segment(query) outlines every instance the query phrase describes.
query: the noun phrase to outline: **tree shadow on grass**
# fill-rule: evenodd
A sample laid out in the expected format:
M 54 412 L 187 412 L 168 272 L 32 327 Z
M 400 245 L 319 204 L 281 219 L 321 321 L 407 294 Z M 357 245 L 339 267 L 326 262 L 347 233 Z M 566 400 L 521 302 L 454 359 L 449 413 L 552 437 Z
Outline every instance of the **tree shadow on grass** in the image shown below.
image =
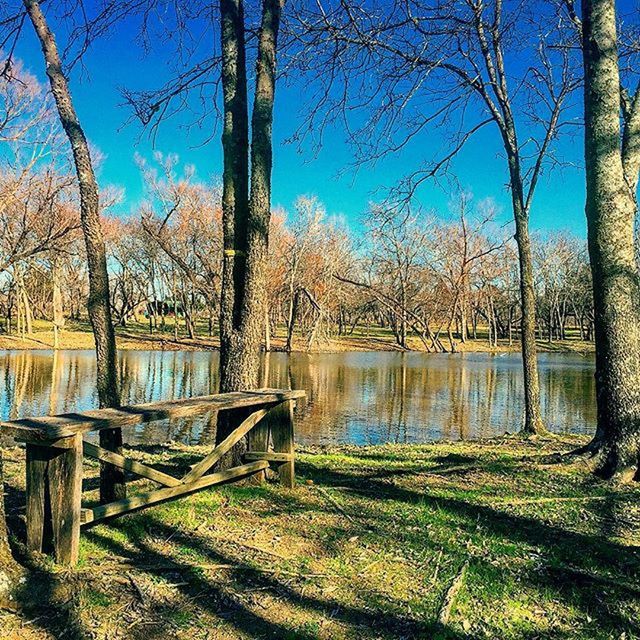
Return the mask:
M 441 464 L 450 464 L 454 465 L 467 464 L 475 463 L 479 461 L 479 456 L 472 456 L 464 454 L 452 453 L 447 454 L 428 458 L 434 463 Z
M 291 619 L 273 621 L 247 602 L 245 593 L 270 593 L 288 606 L 298 607 L 317 617 L 330 617 L 351 628 L 362 630 L 362 637 L 380 636 L 382 626 L 394 638 L 466 637 L 453 630 L 409 615 L 401 615 L 371 596 L 371 605 L 348 606 L 330 597 L 310 595 L 298 580 L 277 572 L 271 574 L 258 571 L 258 567 L 211 546 L 216 542 L 163 522 L 151 511 L 110 522 L 109 528 L 120 533 L 114 541 L 101 527 L 88 530 L 83 535 L 112 554 L 125 559 L 137 572 L 158 578 L 165 575 L 168 561 L 180 579 L 174 581 L 179 594 L 213 617 L 223 620 L 248 637 L 315 639 L 315 632 L 295 627 Z M 321 487 L 338 488 L 357 497 L 415 505 L 441 512 L 454 521 L 458 537 L 469 539 L 482 527 L 493 538 L 525 545 L 540 561 L 517 569 L 522 584 L 545 592 L 596 619 L 601 632 L 618 637 L 622 631 L 639 636 L 640 624 L 628 615 L 639 595 L 640 551 L 598 535 L 585 534 L 529 517 L 452 497 L 434 496 L 425 491 L 396 484 L 403 474 L 399 470 L 353 473 L 299 462 L 298 473 Z M 62 577 L 41 570 L 30 575 L 22 596 L 25 603 L 37 599 L 41 604 L 27 609 L 35 624 L 58 638 L 81 639 L 89 635 L 79 618 L 73 600 L 61 602 L 58 589 Z M 273 505 L 259 505 L 265 515 L 278 516 L 313 511 L 337 512 L 331 504 L 318 505 L 306 497 L 303 488 L 291 493 L 278 491 L 274 496 L 265 488 L 234 488 L 236 495 L 252 498 L 274 498 Z M 192 564 L 159 551 L 145 538 L 150 529 L 159 539 L 170 540 L 203 558 L 205 563 L 232 565 L 228 581 L 194 570 Z M 382 540 L 396 534 L 391 525 L 403 526 L 399 537 L 411 549 L 431 544 L 424 530 L 408 526 L 407 519 L 392 512 L 375 514 L 375 528 L 368 531 Z M 167 603 L 151 601 L 149 605 L 156 627 L 137 630 L 130 637 L 149 638 L 151 633 L 176 634 Z M 345 526 L 326 533 L 323 552 L 331 557 L 357 524 L 345 521 Z M 470 567 L 493 571 L 495 581 L 501 580 L 503 569 L 492 566 L 490 557 L 473 557 Z M 612 510 L 612 505 L 605 501 L 589 505 L 603 518 Z M 465 554 L 464 540 L 451 540 L 447 554 Z M 523 633 L 519 637 L 544 637 L 544 633 Z M 409 480 L 416 472 L 410 468 L 405 475 Z M 554 633 L 553 638 L 563 638 L 562 632 Z
M 371 474 L 362 475 L 316 467 L 300 463 L 298 469 L 300 473 L 313 479 L 315 483 L 339 488 L 356 496 L 376 497 L 381 500 L 420 505 L 443 512 L 457 520 L 459 529 L 472 537 L 480 525 L 493 536 L 530 547 L 540 556 L 537 568 L 524 571 L 524 577 L 530 585 L 540 589 L 553 591 L 568 604 L 577 607 L 594 617 L 596 612 L 600 623 L 610 632 L 618 634 L 622 631 L 640 636 L 640 620 L 630 618 L 623 610 L 637 601 L 640 590 L 640 548 L 622 544 L 603 535 L 589 535 L 554 525 L 536 518 L 513 514 L 488 505 L 470 502 L 454 497 L 433 496 L 428 493 L 386 482 Z M 610 521 L 612 509 L 618 514 L 621 508 L 613 494 L 608 500 L 595 502 L 590 504 L 596 515 Z M 408 546 L 420 544 L 424 534 L 408 530 L 402 534 Z
M 24 581 L 20 584 L 16 597 L 20 616 L 27 619 L 26 623 L 32 628 L 38 628 L 61 640 L 87 640 L 91 635 L 80 619 L 74 598 L 77 591 L 74 587 L 79 581 L 72 571 L 62 575 L 46 567 L 44 563 L 38 563 L 27 557 L 19 549 L 15 554 L 19 561 L 27 570 Z
M 314 640 L 318 635 L 292 626 L 291 622 L 274 622 L 250 609 L 244 601 L 243 594 L 247 592 L 268 592 L 288 605 L 298 607 L 314 615 L 334 619 L 347 626 L 361 630 L 361 637 L 380 637 L 384 629 L 384 637 L 403 638 L 429 638 L 434 637 L 463 638 L 450 628 L 428 623 L 409 616 L 401 616 L 389 610 L 383 611 L 347 606 L 336 600 L 311 596 L 305 593 L 305 587 L 291 586 L 301 578 L 288 578 L 275 570 L 271 574 L 210 546 L 205 539 L 195 534 L 187 534 L 148 515 L 148 526 L 161 538 L 171 538 L 173 544 L 185 546 L 194 551 L 208 563 L 233 566 L 226 581 L 214 580 L 194 571 L 194 567 L 173 557 L 169 560 L 183 580 L 176 584 L 182 596 L 197 601 L 199 607 L 214 617 L 223 618 L 237 630 L 253 638 L 293 638 L 301 640 Z M 158 577 L 163 576 L 168 557 L 157 551 L 140 536 L 133 540 L 134 551 L 96 530 L 92 530 L 87 535 L 92 541 L 136 566 L 145 567 L 143 572 Z M 120 520 L 109 525 L 126 534 L 128 528 L 126 520 Z

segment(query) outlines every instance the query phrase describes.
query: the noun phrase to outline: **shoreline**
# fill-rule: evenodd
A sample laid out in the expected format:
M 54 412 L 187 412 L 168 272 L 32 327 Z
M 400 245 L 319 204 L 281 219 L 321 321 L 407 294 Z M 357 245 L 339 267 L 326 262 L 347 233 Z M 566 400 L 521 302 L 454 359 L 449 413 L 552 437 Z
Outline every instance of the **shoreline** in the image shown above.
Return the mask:
M 358 352 L 436 353 L 425 350 L 419 339 L 411 337 L 408 341 L 408 349 L 403 349 L 393 342 L 392 336 L 379 333 L 375 335 L 356 335 L 336 337 L 309 348 L 303 339 L 294 340 L 292 353 L 306 353 L 310 354 Z M 218 351 L 219 343 L 217 337 L 198 335 L 192 339 L 187 337 L 179 338 L 177 342 L 170 333 L 159 333 L 149 334 L 137 327 L 123 328 L 117 327 L 116 332 L 117 349 L 122 350 L 145 351 Z M 31 351 L 53 350 L 53 332 L 46 326 L 37 329 L 24 339 L 17 336 L 0 335 L 0 350 Z M 520 353 L 519 344 L 515 341 L 510 345 L 508 340 L 500 340 L 497 347 L 489 345 L 486 339 L 469 339 L 466 343 L 458 343 L 454 353 Z M 538 353 L 575 353 L 588 354 L 595 353 L 594 343 L 573 339 L 548 343 L 545 339 L 537 341 Z M 93 334 L 86 327 L 80 326 L 63 332 L 59 346 L 59 350 L 94 350 Z M 271 352 L 285 352 L 285 339 L 277 336 L 271 339 Z

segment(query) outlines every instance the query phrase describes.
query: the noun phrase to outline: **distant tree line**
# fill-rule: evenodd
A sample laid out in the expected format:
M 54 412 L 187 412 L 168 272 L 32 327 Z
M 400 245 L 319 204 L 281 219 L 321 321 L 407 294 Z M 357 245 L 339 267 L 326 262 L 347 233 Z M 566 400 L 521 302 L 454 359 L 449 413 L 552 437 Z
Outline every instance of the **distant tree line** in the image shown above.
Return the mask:
M 454 351 L 469 339 L 481 337 L 496 347 L 499 340 L 518 341 L 521 330 L 516 247 L 507 229 L 498 226 L 493 201 L 475 202 L 467 192 L 455 193 L 444 215 L 413 208 L 400 217 L 383 205 L 373 205 L 361 215 L 362 231 L 356 234 L 341 221 L 330 216 L 315 196 L 299 196 L 292 211 L 275 210 L 271 219 L 266 284 L 267 306 L 262 324 L 261 347 L 270 349 L 270 338 L 280 332 L 289 351 L 296 338 L 301 348 L 311 348 L 333 337 L 388 328 L 401 349 L 417 344 L 426 351 Z M 150 334 L 167 329 L 169 316 L 174 337 L 195 338 L 198 326 L 206 325 L 209 336 L 218 333 L 224 254 L 221 186 L 198 180 L 193 167 L 180 165 L 178 157 L 156 153 L 152 159 L 137 158 L 144 186 L 144 200 L 137 210 L 125 216 L 112 213 L 120 194 L 113 187 L 102 195 L 103 224 L 110 284 L 110 306 L 114 324 L 125 327 L 132 322 L 146 323 Z M 0 193 L 4 194 L 0 220 L 5 232 L 0 247 L 0 306 L 3 332 L 21 336 L 33 335 L 33 319 L 51 320 L 57 344 L 67 321 L 86 319 L 88 276 L 73 176 L 58 159 L 25 167 L 15 156 L 13 167 L 5 161 L 0 174 Z M 533 238 L 539 340 L 593 339 L 593 314 L 586 243 L 567 234 L 549 234 Z M 26 105 L 19 121 L 26 136 L 28 121 L 40 131 L 47 125 L 45 115 L 32 112 L 47 95 L 30 77 L 33 105 Z M 22 92 L 27 85 L 2 82 L 4 93 Z M 55 140 L 56 124 L 52 118 L 50 137 Z

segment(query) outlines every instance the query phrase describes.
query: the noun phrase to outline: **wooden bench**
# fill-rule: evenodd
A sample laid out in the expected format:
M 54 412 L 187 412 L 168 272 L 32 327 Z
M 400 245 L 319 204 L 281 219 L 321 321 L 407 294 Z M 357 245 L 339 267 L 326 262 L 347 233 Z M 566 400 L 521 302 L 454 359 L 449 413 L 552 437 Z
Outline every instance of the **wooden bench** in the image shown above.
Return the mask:
M 264 478 L 265 470 L 272 465 L 277 469 L 280 482 L 289 488 L 294 486 L 294 447 L 293 404 L 296 399 L 304 397 L 306 392 L 299 390 L 262 389 L 255 391 L 237 392 L 74 413 L 0 422 L 0 428 L 9 431 L 16 440 L 26 443 L 26 510 L 27 546 L 29 550 L 41 552 L 52 551 L 58 563 L 73 565 L 77 562 L 81 527 L 157 503 L 180 497 L 211 486 L 253 476 Z M 230 434 L 182 477 L 176 477 L 83 440 L 83 434 L 107 429 L 126 427 L 156 420 L 186 417 L 231 410 L 240 423 Z M 82 509 L 83 456 L 91 457 L 157 483 L 163 486 L 113 502 Z M 244 464 L 218 472 L 208 473 L 220 459 L 247 435 L 249 442 Z

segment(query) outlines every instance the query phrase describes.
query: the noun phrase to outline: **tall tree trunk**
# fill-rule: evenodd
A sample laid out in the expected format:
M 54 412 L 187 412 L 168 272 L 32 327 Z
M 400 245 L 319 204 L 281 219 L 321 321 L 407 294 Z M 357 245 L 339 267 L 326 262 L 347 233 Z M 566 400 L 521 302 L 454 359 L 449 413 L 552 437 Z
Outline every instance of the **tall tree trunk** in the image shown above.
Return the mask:
M 220 324 L 221 343 L 220 388 L 223 392 L 255 388 L 259 385 L 260 347 L 263 335 L 265 273 L 271 205 L 272 131 L 277 41 L 281 10 L 280 0 L 264 0 L 262 19 L 258 41 L 255 94 L 252 117 L 251 178 L 249 195 L 248 119 L 246 73 L 245 28 L 242 0 L 222 0 L 220 7 L 222 26 L 222 77 L 224 101 L 224 122 L 222 140 L 224 161 L 223 184 L 223 212 L 224 258 Z M 218 422 L 217 437 L 218 442 L 225 438 L 235 423 L 223 412 Z M 239 443 L 224 462 L 225 466 L 237 462 L 242 454 L 245 443 Z
M 222 135 L 223 159 L 223 192 L 222 199 L 224 256 L 221 295 L 220 326 L 220 391 L 225 392 L 251 387 L 253 382 L 251 371 L 247 371 L 245 380 L 239 362 L 244 348 L 241 339 L 241 315 L 246 267 L 248 200 L 248 156 L 249 152 L 246 61 L 243 0 L 221 0 L 222 76 L 224 107 L 224 119 Z M 218 440 L 225 431 L 223 423 L 218 425 Z
M 625 160 L 634 160 L 631 156 L 625 156 L 622 151 L 634 151 L 620 146 L 620 77 L 618 63 L 615 6 L 614 0 L 583 0 L 583 49 L 585 80 L 585 157 L 587 193 L 586 212 L 588 227 L 588 244 L 593 280 L 596 351 L 596 391 L 598 411 L 598 428 L 592 447 L 600 451 L 595 472 L 606 478 L 631 479 L 638 471 L 640 448 L 640 289 L 634 254 L 633 234 L 636 211 L 637 163 L 631 162 L 631 171 L 625 175 Z M 625 134 L 633 133 L 627 120 Z
M 117 377 L 115 336 L 111 316 L 109 288 L 105 248 L 100 220 L 98 187 L 86 138 L 74 108 L 67 81 L 63 73 L 62 66 L 54 36 L 50 30 L 38 0 L 22 0 L 41 44 L 46 66 L 46 71 L 62 125 L 71 145 L 79 185 L 81 222 L 84 236 L 88 263 L 89 282 L 88 314 L 93 329 L 97 360 L 97 391 L 101 407 L 117 407 L 120 403 Z M 124 471 L 104 463 L 101 467 L 100 492 L 102 501 L 111 501 L 125 497 Z M 119 453 L 122 448 L 122 433 L 120 429 L 100 430 L 100 446 Z
M 256 84 L 252 116 L 251 175 L 247 243 L 246 280 L 244 306 L 245 320 L 245 331 L 258 336 L 252 339 L 254 352 L 259 352 L 259 345 L 262 333 L 261 323 L 266 303 L 265 290 L 266 263 L 268 248 L 268 237 L 271 214 L 271 180 L 273 156 L 272 143 L 272 130 L 274 105 L 277 41 L 283 0 L 263 0 L 263 12 L 259 38 L 256 71 Z
M 518 250 L 520 277 L 520 292 L 522 312 L 522 318 L 521 325 L 522 329 L 521 338 L 525 399 L 525 413 L 522 432 L 529 435 L 542 433 L 546 431 L 541 417 L 540 406 L 540 398 L 535 331 L 536 327 L 536 316 L 533 266 L 527 216 L 522 205 L 522 196 L 512 187 L 515 193 L 512 193 L 516 227 L 516 239 Z

